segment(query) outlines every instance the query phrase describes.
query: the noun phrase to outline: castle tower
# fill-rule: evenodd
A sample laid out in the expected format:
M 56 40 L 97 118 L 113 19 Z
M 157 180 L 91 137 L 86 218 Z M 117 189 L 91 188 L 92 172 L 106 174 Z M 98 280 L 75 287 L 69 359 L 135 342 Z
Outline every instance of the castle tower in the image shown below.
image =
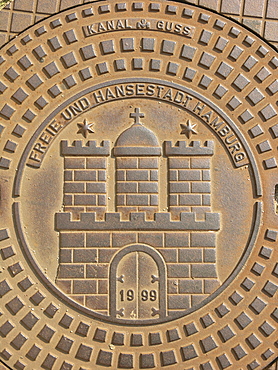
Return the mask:
M 83 146 L 82 141 L 74 141 L 72 146 L 69 146 L 67 141 L 61 141 L 61 154 L 64 158 L 64 212 L 72 212 L 74 218 L 79 218 L 80 212 L 96 212 L 96 219 L 103 219 L 106 208 L 107 201 L 106 190 L 106 180 L 107 176 L 106 171 L 107 165 L 107 161 L 106 157 L 110 154 L 110 146 L 108 141 L 103 141 L 98 148 L 95 141 L 89 141 L 86 146 Z
M 140 123 L 140 118 L 145 116 L 139 112 L 139 108 L 135 108 L 135 113 L 131 113 L 130 117 L 135 119 L 135 123 L 121 134 L 117 139 L 114 150 L 114 154 L 116 157 L 116 201 L 117 211 L 121 212 L 123 219 L 128 219 L 131 212 L 146 212 L 146 219 L 152 219 L 158 210 L 158 158 L 161 154 L 161 149 L 155 134 Z
M 205 142 L 204 146 L 201 146 L 199 141 L 193 141 L 187 146 L 185 141 L 179 141 L 174 147 L 170 141 L 165 141 L 165 154 L 168 158 L 169 182 L 169 208 L 173 219 L 179 219 L 181 212 L 192 212 L 196 214 L 196 219 L 204 219 L 206 212 L 211 212 L 211 170 L 211 159 L 214 153 L 214 143 L 210 141 Z

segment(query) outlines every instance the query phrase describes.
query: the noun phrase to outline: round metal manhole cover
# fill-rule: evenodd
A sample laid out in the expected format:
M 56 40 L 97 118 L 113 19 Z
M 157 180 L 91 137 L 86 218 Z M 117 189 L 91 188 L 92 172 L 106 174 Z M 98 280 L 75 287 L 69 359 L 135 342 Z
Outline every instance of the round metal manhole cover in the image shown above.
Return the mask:
M 277 53 L 261 39 L 224 17 L 188 4 L 160 2 L 114 2 L 110 1 L 77 6 L 36 24 L 2 49 L 1 66 L 1 160 L 1 268 L 0 293 L 2 300 L 0 322 L 1 360 L 12 369 L 147 369 L 151 368 L 200 369 L 263 369 L 277 357 L 277 244 L 278 234 L 277 213 L 278 191 L 277 158 L 277 72 L 278 62 Z

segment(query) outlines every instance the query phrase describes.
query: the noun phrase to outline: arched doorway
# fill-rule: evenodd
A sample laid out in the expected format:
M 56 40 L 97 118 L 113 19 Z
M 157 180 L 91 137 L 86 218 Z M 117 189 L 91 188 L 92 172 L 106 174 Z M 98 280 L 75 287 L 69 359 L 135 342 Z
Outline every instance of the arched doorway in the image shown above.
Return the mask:
M 166 317 L 166 266 L 162 257 L 155 249 L 145 245 L 133 245 L 125 248 L 118 252 L 111 263 L 110 270 L 110 316 L 125 319 L 138 319 L 140 320 Z

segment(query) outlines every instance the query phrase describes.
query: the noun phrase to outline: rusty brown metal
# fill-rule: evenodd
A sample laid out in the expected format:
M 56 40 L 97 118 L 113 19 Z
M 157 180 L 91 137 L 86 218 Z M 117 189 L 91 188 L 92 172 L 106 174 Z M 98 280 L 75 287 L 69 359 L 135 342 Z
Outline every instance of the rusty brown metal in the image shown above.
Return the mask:
M 239 24 L 220 15 L 193 5 L 173 2 L 132 2 L 102 1 L 77 6 L 56 14 L 34 25 L 2 48 L 0 88 L 2 93 L 0 106 L 1 152 L 1 215 L 0 238 L 1 257 L 0 292 L 1 299 L 0 332 L 1 338 L 0 359 L 11 369 L 149 369 L 174 368 L 178 370 L 237 369 L 263 369 L 273 365 L 277 356 L 277 278 L 278 274 L 277 253 L 278 223 L 277 126 L 278 56 L 274 48 Z

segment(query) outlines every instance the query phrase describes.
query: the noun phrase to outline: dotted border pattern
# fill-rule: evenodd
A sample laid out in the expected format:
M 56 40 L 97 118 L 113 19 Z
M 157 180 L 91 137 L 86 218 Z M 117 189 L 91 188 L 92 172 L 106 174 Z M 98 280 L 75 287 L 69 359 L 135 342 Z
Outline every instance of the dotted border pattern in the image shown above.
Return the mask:
M 174 327 L 166 332 L 136 333 L 131 334 L 141 336 L 143 343 L 152 346 L 175 342 L 175 348 L 179 340 L 191 338 L 203 329 L 209 328 L 210 335 L 202 339 L 198 348 L 193 344 L 182 347 L 180 353 L 173 349 L 166 351 L 159 351 L 159 355 L 152 353 L 141 353 L 140 358 L 128 353 L 119 352 L 117 360 L 118 368 L 126 368 L 127 364 L 136 360 L 140 368 L 147 368 L 152 361 L 157 365 L 166 366 L 177 363 L 180 359 L 184 362 L 215 350 L 228 341 L 230 346 L 231 350 L 215 357 L 210 364 L 206 363 L 200 364 L 204 369 L 217 366 L 223 369 L 232 365 L 235 360 L 239 361 L 246 356 L 250 356 L 250 348 L 258 353 L 257 347 L 263 346 L 263 338 L 273 335 L 277 318 L 277 310 L 271 312 L 267 322 L 261 323 L 257 330 L 251 333 L 246 329 L 262 311 L 268 309 L 267 302 L 269 297 L 273 297 L 277 289 L 277 285 L 274 281 L 277 276 L 277 264 L 273 258 L 274 254 L 273 242 L 277 242 L 277 231 L 270 229 L 265 231 L 265 241 L 258 254 L 257 262 L 250 268 L 250 275 L 243 280 L 238 290 L 233 292 L 226 301 L 217 307 L 214 312 L 202 316 L 199 323 L 195 322 L 184 324 L 182 332 L 181 327 Z M 1 352 L 1 356 L 6 360 L 16 357 L 14 350 L 19 351 L 26 341 L 28 330 L 33 330 L 38 320 L 31 316 L 26 317 L 31 311 L 23 317 L 23 313 L 28 309 L 27 304 L 18 297 L 13 295 L 10 281 L 15 279 L 21 290 L 32 291 L 29 300 L 35 306 L 43 306 L 43 314 L 50 318 L 59 317 L 58 325 L 65 327 L 72 327 L 71 336 L 78 335 L 86 338 L 93 337 L 94 347 L 99 343 L 110 343 L 114 346 L 118 346 L 129 338 L 132 346 L 139 341 L 124 333 L 113 332 L 100 328 L 95 328 L 87 322 L 76 322 L 72 316 L 63 312 L 57 304 L 50 303 L 46 306 L 42 304 L 48 299 L 44 293 L 35 289 L 30 278 L 21 277 L 24 273 L 23 264 L 16 257 L 14 248 L 7 244 L 9 237 L 8 231 L 4 229 L 0 231 L 2 247 L 1 251 L 2 257 L 8 263 L 7 278 L 1 282 L 1 295 L 11 298 L 4 308 L 16 318 L 19 314 L 22 329 L 15 337 L 12 330 L 14 326 L 12 320 L 6 320 L 1 326 L 1 334 L 10 339 L 10 345 Z M 92 349 L 89 345 L 83 344 L 76 347 L 74 341 L 70 344 L 72 339 L 65 336 L 54 336 L 55 331 L 51 326 L 45 325 L 36 330 L 38 343 L 27 352 L 23 361 L 19 359 L 14 363 L 15 368 L 24 368 L 28 360 L 34 358 L 36 353 L 44 353 L 45 358 L 41 364 L 41 368 L 70 368 L 70 364 L 61 364 L 57 353 L 74 353 L 75 358 L 85 362 L 92 357 Z M 257 297 L 244 310 L 241 315 L 234 319 L 234 324 L 227 325 L 213 334 L 214 324 L 222 317 L 228 318 L 232 311 L 232 306 L 245 307 L 242 303 L 247 292 L 254 290 L 255 284 L 259 285 L 261 278 L 272 268 L 269 278 Z M 102 366 L 112 366 L 113 352 L 99 348 L 96 358 L 96 365 Z M 262 360 L 267 361 L 275 352 L 276 341 L 273 345 L 262 352 L 260 358 L 256 358 L 248 364 L 249 368 L 255 368 L 261 365 Z M 238 327 L 242 330 L 246 330 L 246 343 L 231 346 L 236 331 Z M 55 354 L 49 353 L 42 343 L 53 343 L 52 337 L 56 339 Z M 12 45 L 7 53 L 12 55 L 18 51 Z M 108 12 L 108 5 L 99 8 L 100 13 Z M 275 57 L 269 60 L 269 64 L 274 68 L 276 61 Z M 205 23 L 209 19 L 208 14 L 204 13 Z M 175 9 L 170 9 L 170 14 L 174 14 Z M 237 362 L 235 366 L 241 366 L 241 362 Z M 9 264 L 9 259 L 13 259 L 13 263 Z M 266 259 L 272 262 L 266 265 Z M 16 137 L 23 137 L 17 133 Z M 271 126 L 273 132 L 275 126 Z

